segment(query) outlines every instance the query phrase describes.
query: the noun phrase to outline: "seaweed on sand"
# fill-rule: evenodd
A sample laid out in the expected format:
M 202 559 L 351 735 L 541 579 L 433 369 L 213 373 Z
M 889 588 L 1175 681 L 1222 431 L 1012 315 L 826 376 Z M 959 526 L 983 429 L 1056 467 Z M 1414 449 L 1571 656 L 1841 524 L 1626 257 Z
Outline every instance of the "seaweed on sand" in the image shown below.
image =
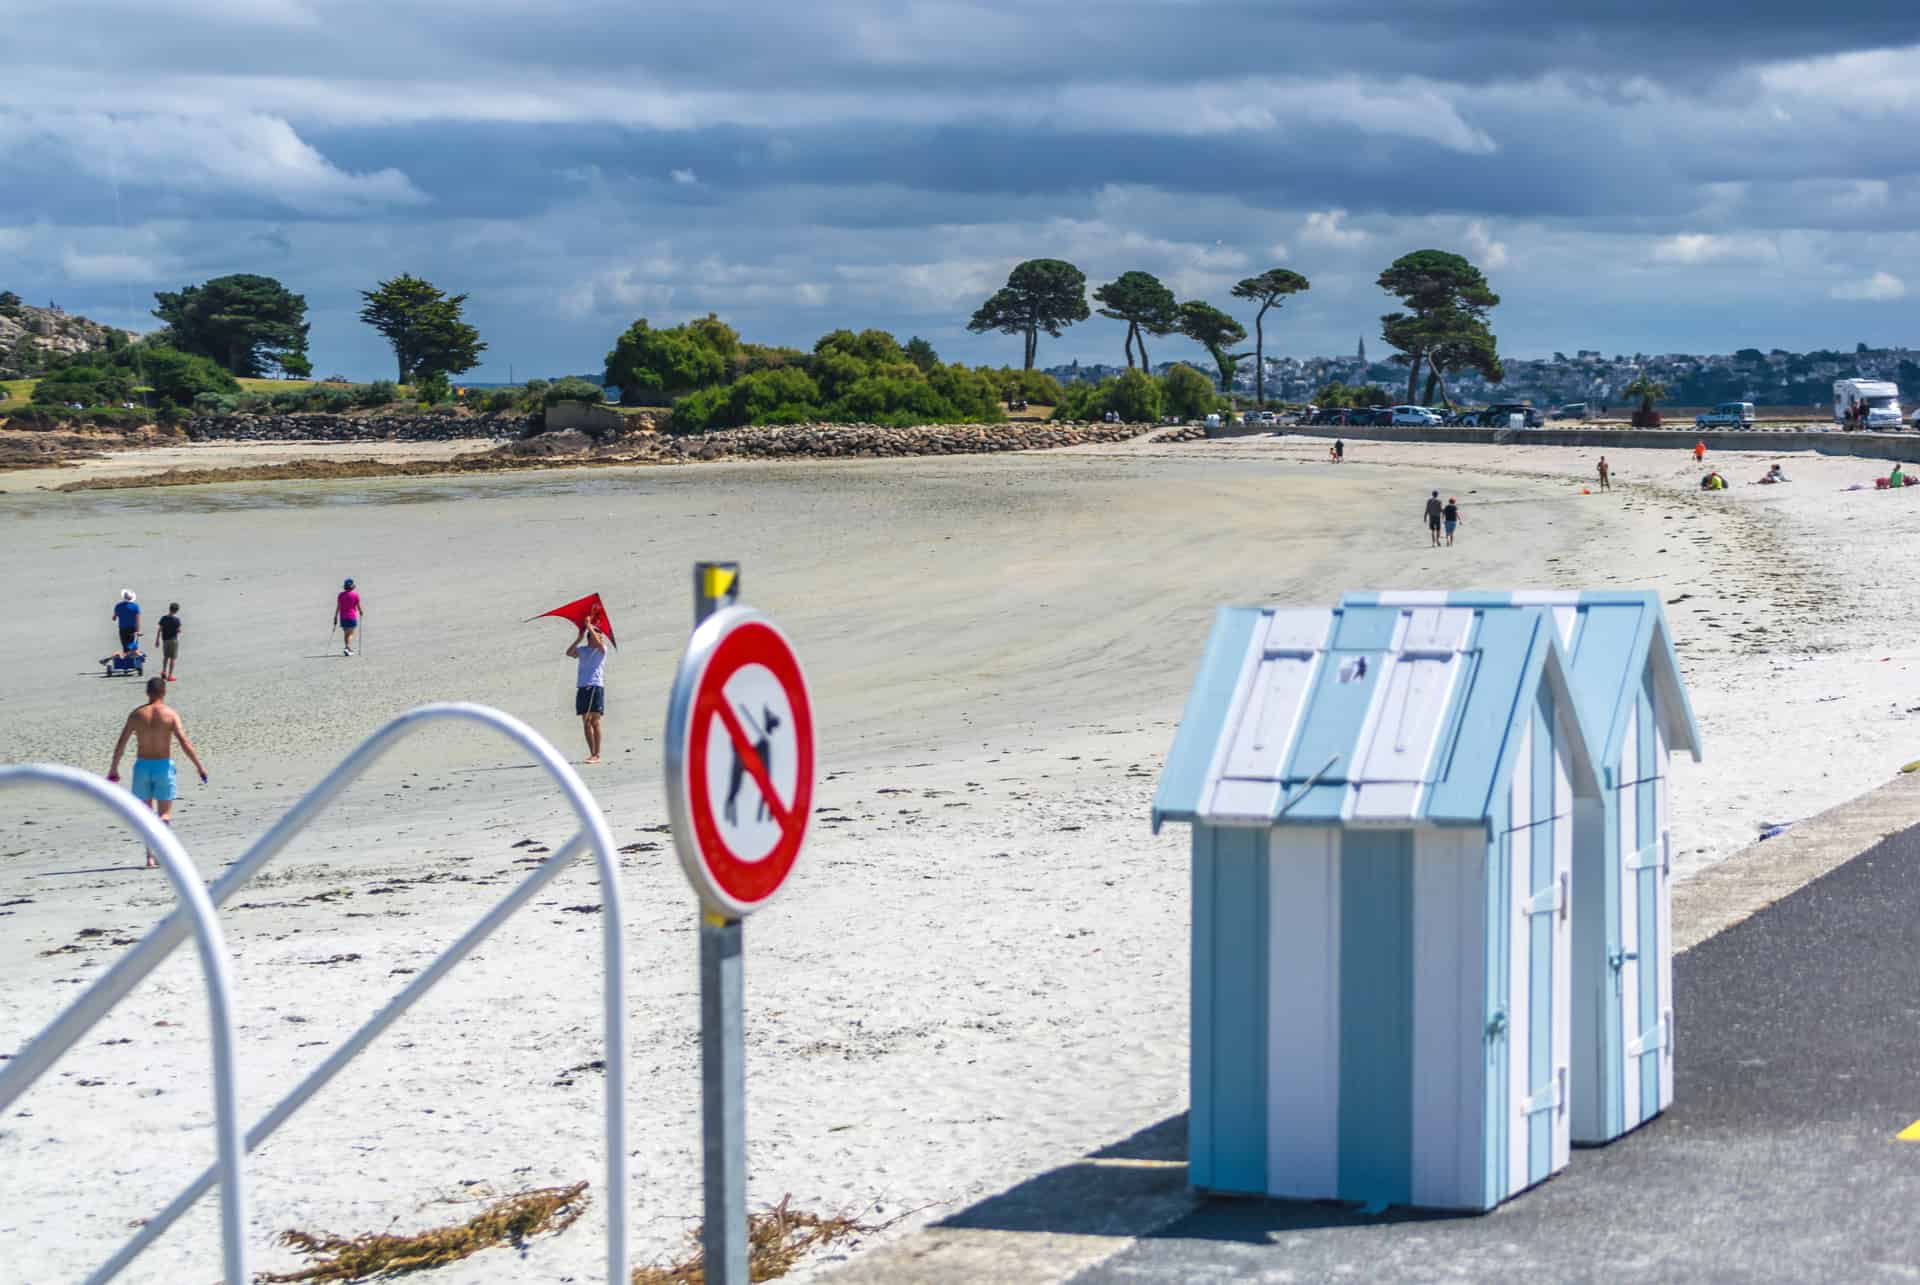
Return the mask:
M 289 1274 L 256 1273 L 255 1285 L 290 1285 L 297 1282 L 351 1282 L 396 1276 L 446 1265 L 500 1244 L 519 1246 L 534 1236 L 563 1232 L 581 1216 L 591 1199 L 584 1194 L 589 1183 L 583 1181 L 568 1187 L 551 1187 L 520 1192 L 494 1201 L 468 1221 L 411 1234 L 370 1233 L 349 1237 L 289 1230 L 277 1239 L 314 1262 L 311 1266 Z
M 844 1239 L 875 1233 L 883 1228 L 863 1224 L 844 1216 L 824 1216 L 790 1207 L 791 1195 L 785 1196 L 777 1205 L 748 1216 L 748 1279 L 753 1282 L 769 1281 L 785 1275 L 809 1252 Z M 631 1275 L 633 1285 L 705 1285 L 704 1253 L 700 1246 L 701 1229 L 696 1228 L 690 1237 L 695 1246 L 689 1256 L 669 1265 L 636 1268 Z

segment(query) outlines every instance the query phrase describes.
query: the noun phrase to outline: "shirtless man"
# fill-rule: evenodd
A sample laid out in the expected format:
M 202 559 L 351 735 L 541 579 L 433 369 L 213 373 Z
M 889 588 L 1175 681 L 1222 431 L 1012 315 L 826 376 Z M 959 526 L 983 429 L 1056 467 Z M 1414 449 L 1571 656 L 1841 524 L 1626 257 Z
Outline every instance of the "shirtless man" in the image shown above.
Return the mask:
M 118 769 L 129 738 L 136 740 L 136 759 L 129 788 L 136 798 L 148 803 L 163 824 L 171 824 L 171 814 L 177 791 L 175 769 L 171 756 L 171 744 L 175 738 L 194 765 L 204 786 L 208 780 L 207 772 L 185 732 L 180 716 L 165 703 L 167 680 L 157 676 L 147 681 L 148 701 L 128 715 L 114 749 L 107 778 L 111 783 L 119 780 Z M 150 849 L 146 854 L 146 868 L 157 868 L 158 863 Z

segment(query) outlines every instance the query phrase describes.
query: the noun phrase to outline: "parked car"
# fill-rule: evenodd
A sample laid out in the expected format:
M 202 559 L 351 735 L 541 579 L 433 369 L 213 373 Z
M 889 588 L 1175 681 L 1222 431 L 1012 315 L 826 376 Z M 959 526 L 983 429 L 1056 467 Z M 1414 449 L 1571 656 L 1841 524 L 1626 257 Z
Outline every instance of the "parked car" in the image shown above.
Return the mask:
M 1522 426 L 1528 428 L 1539 428 L 1543 426 L 1544 420 L 1540 411 L 1528 404 L 1494 404 L 1479 413 L 1479 425 L 1491 427 L 1508 427 L 1511 415 L 1522 415 Z
M 1444 422 L 1442 415 L 1426 407 L 1414 405 L 1399 405 L 1389 409 L 1389 422 L 1395 426 L 1412 426 L 1427 427 L 1438 426 Z
M 1560 419 L 1585 420 L 1589 418 L 1590 414 L 1588 403 L 1582 402 L 1563 404 L 1554 409 L 1547 418 L 1552 419 Z
M 1754 404 L 1746 402 L 1734 401 L 1720 403 L 1711 410 L 1696 415 L 1695 423 L 1697 428 L 1722 427 L 1740 428 L 1751 427 L 1755 420 Z

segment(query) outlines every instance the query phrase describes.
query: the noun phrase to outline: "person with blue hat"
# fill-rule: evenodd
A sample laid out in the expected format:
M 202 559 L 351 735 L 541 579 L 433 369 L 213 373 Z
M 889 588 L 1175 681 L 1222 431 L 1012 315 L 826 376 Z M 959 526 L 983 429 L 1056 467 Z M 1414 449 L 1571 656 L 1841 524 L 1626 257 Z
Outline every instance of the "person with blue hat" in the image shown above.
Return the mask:
M 350 657 L 354 655 L 354 644 L 363 611 L 363 605 L 352 578 L 347 578 L 344 582 L 342 591 L 337 595 L 334 622 L 343 632 L 343 656 Z

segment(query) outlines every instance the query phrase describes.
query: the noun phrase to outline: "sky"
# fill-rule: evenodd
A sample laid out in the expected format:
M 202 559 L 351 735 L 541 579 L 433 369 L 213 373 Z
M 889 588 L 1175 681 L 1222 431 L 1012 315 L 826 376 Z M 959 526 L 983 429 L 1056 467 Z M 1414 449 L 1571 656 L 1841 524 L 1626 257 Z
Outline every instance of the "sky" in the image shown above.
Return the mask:
M 1596 5 L 1514 0 L 970 0 L 731 0 L 576 0 L 559 6 L 468 0 L 8 0 L 0 58 L 0 288 L 136 330 L 151 328 L 152 293 L 238 271 L 276 276 L 309 300 L 315 373 L 380 378 L 392 363 L 380 337 L 358 321 L 359 291 L 406 271 L 460 293 L 489 347 L 475 381 L 596 371 L 615 336 L 639 316 L 661 325 L 716 311 L 752 341 L 801 345 L 840 325 L 927 336 L 948 361 L 1019 363 L 1019 337 L 967 334 L 970 313 L 1026 257 L 1067 258 L 1097 284 L 1136 268 L 1253 321 L 1232 283 L 1278 265 L 1307 275 L 1313 288 L 1267 318 L 1268 352 L 1307 356 L 1380 351 L 1378 272 L 1402 252 L 1432 247 L 1467 255 L 1502 297 L 1493 325 L 1508 355 L 1920 345 L 1920 27 L 1907 3 L 1622 0 Z M 1123 325 L 1095 317 L 1040 345 L 1040 363 L 1122 362 Z M 1152 358 L 1203 357 L 1188 341 L 1165 338 Z

